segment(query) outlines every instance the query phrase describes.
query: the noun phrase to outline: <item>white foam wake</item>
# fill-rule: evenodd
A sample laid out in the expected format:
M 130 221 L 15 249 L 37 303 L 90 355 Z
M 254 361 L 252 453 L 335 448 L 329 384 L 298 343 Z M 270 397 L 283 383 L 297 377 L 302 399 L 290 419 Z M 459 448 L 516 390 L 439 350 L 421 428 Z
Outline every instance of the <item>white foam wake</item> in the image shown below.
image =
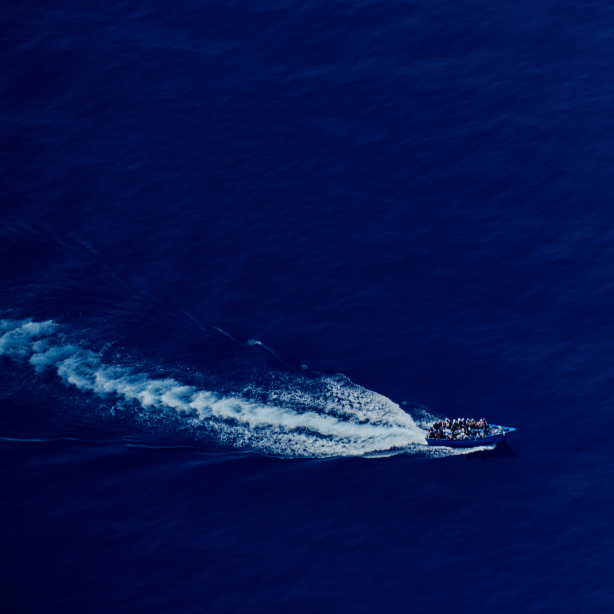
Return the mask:
M 203 430 L 223 443 L 264 453 L 292 457 L 317 457 L 390 453 L 415 449 L 427 450 L 424 431 L 397 405 L 385 397 L 356 385 L 342 376 L 324 376 L 313 383 L 294 375 L 277 377 L 277 385 L 260 388 L 250 385 L 240 394 L 229 396 L 183 384 L 172 378 L 156 379 L 130 368 L 105 364 L 100 355 L 64 341 L 60 327 L 52 321 L 43 322 L 0 320 L 0 355 L 28 361 L 38 372 L 53 368 L 66 384 L 103 396 L 131 402 L 145 420 L 151 412 L 162 413 L 181 420 L 183 425 Z

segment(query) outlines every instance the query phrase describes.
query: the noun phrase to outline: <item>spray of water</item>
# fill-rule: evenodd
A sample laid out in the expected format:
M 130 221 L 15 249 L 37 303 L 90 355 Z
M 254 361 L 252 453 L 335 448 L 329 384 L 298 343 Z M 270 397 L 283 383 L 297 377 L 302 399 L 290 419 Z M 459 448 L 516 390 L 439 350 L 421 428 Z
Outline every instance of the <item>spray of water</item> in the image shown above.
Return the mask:
M 65 341 L 61 327 L 52 321 L 36 322 L 29 320 L 0 320 L 0 354 L 16 360 L 27 360 L 38 373 L 52 368 L 65 384 L 133 407 L 145 418 L 151 413 L 164 414 L 181 421 L 182 425 L 213 437 L 222 444 L 266 454 L 288 457 L 322 457 L 356 455 L 378 456 L 403 452 L 442 456 L 459 451 L 426 448 L 425 433 L 407 413 L 389 399 L 354 384 L 343 376 L 322 376 L 318 379 L 307 380 L 295 374 L 289 374 L 276 378 L 276 386 L 260 387 L 250 384 L 239 394 L 229 396 L 187 385 L 172 378 L 155 378 L 129 367 L 105 364 L 100 354 Z

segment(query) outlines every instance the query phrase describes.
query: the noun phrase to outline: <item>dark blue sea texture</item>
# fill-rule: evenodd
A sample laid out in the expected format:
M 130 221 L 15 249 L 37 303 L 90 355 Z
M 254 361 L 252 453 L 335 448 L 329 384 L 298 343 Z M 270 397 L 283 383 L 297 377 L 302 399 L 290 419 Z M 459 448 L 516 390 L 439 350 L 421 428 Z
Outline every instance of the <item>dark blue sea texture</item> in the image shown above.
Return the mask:
M 611 440 L 614 390 L 614 282 L 613 136 L 614 10 L 605 2 L 364 1 L 200 2 L 126 1 L 87 6 L 23 1 L 1 11 L 0 322 L 0 611 L 4 613 L 137 612 L 234 613 L 308 612 L 594 612 L 612 612 L 614 548 Z M 508 444 L 460 451 L 426 446 L 426 428 L 440 417 L 471 417 L 518 428 Z

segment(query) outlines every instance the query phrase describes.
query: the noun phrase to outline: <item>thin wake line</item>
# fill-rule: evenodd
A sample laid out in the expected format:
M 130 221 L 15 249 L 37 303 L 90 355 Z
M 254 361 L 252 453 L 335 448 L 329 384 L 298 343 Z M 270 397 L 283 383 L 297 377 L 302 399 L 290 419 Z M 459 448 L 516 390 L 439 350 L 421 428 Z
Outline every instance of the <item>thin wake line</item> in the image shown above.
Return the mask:
M 280 362 L 289 368 L 298 370 L 301 369 L 307 369 L 307 366 L 302 364 L 298 367 L 290 364 L 285 361 L 271 348 L 259 341 L 250 339 L 246 342 L 242 342 L 238 340 L 230 334 L 217 326 L 212 326 L 208 328 L 202 327 L 196 318 L 186 311 L 182 309 L 182 313 L 192 320 L 199 329 L 205 332 L 208 330 L 216 330 L 230 339 L 237 344 L 246 347 L 256 346 L 257 345 L 262 347 L 270 353 Z

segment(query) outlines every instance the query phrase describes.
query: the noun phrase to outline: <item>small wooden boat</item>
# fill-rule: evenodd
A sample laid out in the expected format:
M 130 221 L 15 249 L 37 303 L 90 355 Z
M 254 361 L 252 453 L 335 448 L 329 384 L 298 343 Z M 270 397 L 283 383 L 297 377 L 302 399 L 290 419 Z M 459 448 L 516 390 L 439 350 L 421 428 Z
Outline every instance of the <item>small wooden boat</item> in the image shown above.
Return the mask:
M 497 425 L 489 425 L 491 429 L 497 429 L 502 431 L 498 433 L 479 438 L 461 439 L 426 439 L 428 446 L 434 446 L 459 447 L 466 447 L 489 446 L 507 440 L 516 429 L 509 427 L 505 427 Z

